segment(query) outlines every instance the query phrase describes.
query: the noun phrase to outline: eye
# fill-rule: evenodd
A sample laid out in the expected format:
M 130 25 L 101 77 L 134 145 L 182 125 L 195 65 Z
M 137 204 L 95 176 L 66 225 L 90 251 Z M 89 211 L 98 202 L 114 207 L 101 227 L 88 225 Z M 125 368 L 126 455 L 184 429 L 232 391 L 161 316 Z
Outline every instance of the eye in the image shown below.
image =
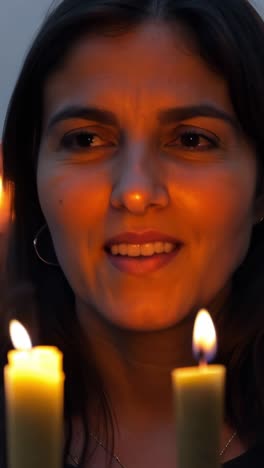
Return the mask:
M 192 130 L 185 130 L 181 131 L 177 138 L 170 142 L 168 146 L 172 147 L 176 147 L 191 151 L 198 150 L 200 151 L 213 149 L 219 146 L 217 137 L 213 135 L 209 135 L 199 130 L 195 130 L 191 129 Z
M 85 150 L 93 148 L 111 146 L 113 146 L 113 144 L 105 139 L 100 137 L 99 135 L 93 132 L 90 132 L 84 129 L 80 129 L 78 130 L 69 132 L 64 135 L 61 141 L 61 146 L 67 150 Z

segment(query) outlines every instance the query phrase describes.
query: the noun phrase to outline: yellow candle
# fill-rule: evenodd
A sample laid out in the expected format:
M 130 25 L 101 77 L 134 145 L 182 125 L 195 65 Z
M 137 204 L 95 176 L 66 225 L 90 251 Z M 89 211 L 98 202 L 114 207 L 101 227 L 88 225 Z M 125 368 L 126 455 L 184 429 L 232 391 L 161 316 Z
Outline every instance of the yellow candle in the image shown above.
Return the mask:
M 178 468 L 220 468 L 220 437 L 223 418 L 225 371 L 224 366 L 218 365 L 207 365 L 206 360 L 212 359 L 214 353 L 216 349 L 216 337 L 214 328 L 210 316 L 205 310 L 201 310 L 197 316 L 194 328 L 194 343 L 193 343 L 195 354 L 199 357 L 200 363 L 199 367 L 194 367 L 175 369 L 172 373 L 176 426 L 177 464 Z
M 4 370 L 6 406 L 7 438 L 7 446 L 8 468 L 61 468 L 62 464 L 63 438 L 63 395 L 64 375 L 62 369 L 62 354 L 56 347 L 36 347 L 29 349 L 28 343 L 24 345 L 16 345 L 20 350 L 13 350 L 8 353 L 8 362 Z M 17 340 L 12 336 L 13 341 Z

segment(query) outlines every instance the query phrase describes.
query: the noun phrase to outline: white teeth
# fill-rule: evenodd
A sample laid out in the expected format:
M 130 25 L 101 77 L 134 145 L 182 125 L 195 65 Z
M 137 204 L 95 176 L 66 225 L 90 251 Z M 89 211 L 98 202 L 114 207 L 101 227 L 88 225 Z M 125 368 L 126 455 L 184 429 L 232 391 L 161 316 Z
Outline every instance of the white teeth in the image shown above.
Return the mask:
M 119 249 L 118 245 L 113 245 L 111 249 L 111 253 L 114 255 L 117 255 L 119 253 Z
M 151 256 L 155 254 L 169 253 L 175 248 L 175 244 L 168 242 L 162 242 L 157 242 L 141 244 L 115 244 L 110 247 L 111 255 L 118 255 L 134 257 L 143 256 Z
M 170 253 L 173 249 L 174 246 L 172 246 L 174 245 L 168 242 L 165 242 L 165 251 L 166 253 Z
M 118 249 L 118 254 L 123 255 L 125 255 L 123 256 L 127 255 L 127 244 L 119 244 L 121 245 L 117 245 Z
M 146 256 L 150 256 L 156 253 L 155 248 L 155 243 L 148 243 L 146 244 L 142 244 L 141 247 L 141 255 Z
M 162 253 L 164 250 L 164 243 L 162 242 L 155 242 L 155 252 L 158 253 Z
M 136 257 L 141 255 L 141 250 L 140 245 L 136 244 L 127 244 L 127 255 L 129 256 Z

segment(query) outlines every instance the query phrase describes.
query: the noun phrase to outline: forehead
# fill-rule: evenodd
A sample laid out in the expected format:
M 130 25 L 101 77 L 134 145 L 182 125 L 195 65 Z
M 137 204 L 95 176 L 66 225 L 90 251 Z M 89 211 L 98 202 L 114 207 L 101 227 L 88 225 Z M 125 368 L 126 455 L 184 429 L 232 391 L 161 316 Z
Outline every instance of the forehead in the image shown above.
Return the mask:
M 214 103 L 232 113 L 232 108 L 225 80 L 213 72 L 205 62 L 199 57 L 193 40 L 180 25 L 170 26 L 163 23 L 150 23 L 141 26 L 123 35 L 114 37 L 98 36 L 91 37 L 85 36 L 70 50 L 63 64 L 49 78 L 45 87 L 44 99 L 45 117 L 67 105 L 102 105 L 106 108 L 113 109 L 122 116 L 127 116 L 133 112 L 140 113 L 155 111 L 156 107 L 165 108 L 173 104 L 178 106 Z

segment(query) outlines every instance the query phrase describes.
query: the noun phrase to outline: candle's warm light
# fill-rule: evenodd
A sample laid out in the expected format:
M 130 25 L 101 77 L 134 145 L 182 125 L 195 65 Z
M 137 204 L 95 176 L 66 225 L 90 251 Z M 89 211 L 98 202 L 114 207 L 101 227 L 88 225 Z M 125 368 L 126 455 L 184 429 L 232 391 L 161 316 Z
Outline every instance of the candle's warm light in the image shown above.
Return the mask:
M 133 194 L 133 197 L 132 197 L 135 201 L 139 201 L 141 197 L 138 193 Z
M 26 468 L 30 467 L 47 468 L 58 468 L 62 467 L 64 430 L 63 417 L 63 399 L 64 377 L 62 366 L 62 354 L 57 347 L 49 346 L 36 346 L 31 348 L 30 339 L 25 329 L 16 319 L 10 323 L 10 333 L 14 346 L 20 349 L 13 349 L 8 352 L 8 361 L 4 369 L 4 386 L 5 384 L 7 450 L 8 464 L 9 468 Z
M 14 348 L 21 350 L 27 350 L 31 349 L 32 346 L 30 338 L 26 330 L 19 321 L 15 320 L 11 320 L 9 328 L 11 338 Z
M 215 328 L 212 320 L 209 313 L 205 309 L 201 309 L 198 313 L 196 317 L 193 332 L 193 350 L 194 354 L 198 361 L 202 364 L 211 361 L 214 357 L 216 353 L 217 343 Z
M 4 194 L 3 185 L 3 179 L 1 175 L 0 176 L 0 207 L 3 203 Z
M 192 468 L 220 468 L 219 454 L 220 450 L 220 442 L 223 424 L 225 368 L 221 365 L 213 364 L 207 365 L 207 361 L 213 358 L 216 350 L 216 332 L 211 318 L 207 311 L 203 309 L 198 312 L 195 322 L 193 333 L 193 350 L 198 360 L 200 365 L 174 369 L 172 373 L 173 389 L 175 405 L 177 452 L 177 466 Z

